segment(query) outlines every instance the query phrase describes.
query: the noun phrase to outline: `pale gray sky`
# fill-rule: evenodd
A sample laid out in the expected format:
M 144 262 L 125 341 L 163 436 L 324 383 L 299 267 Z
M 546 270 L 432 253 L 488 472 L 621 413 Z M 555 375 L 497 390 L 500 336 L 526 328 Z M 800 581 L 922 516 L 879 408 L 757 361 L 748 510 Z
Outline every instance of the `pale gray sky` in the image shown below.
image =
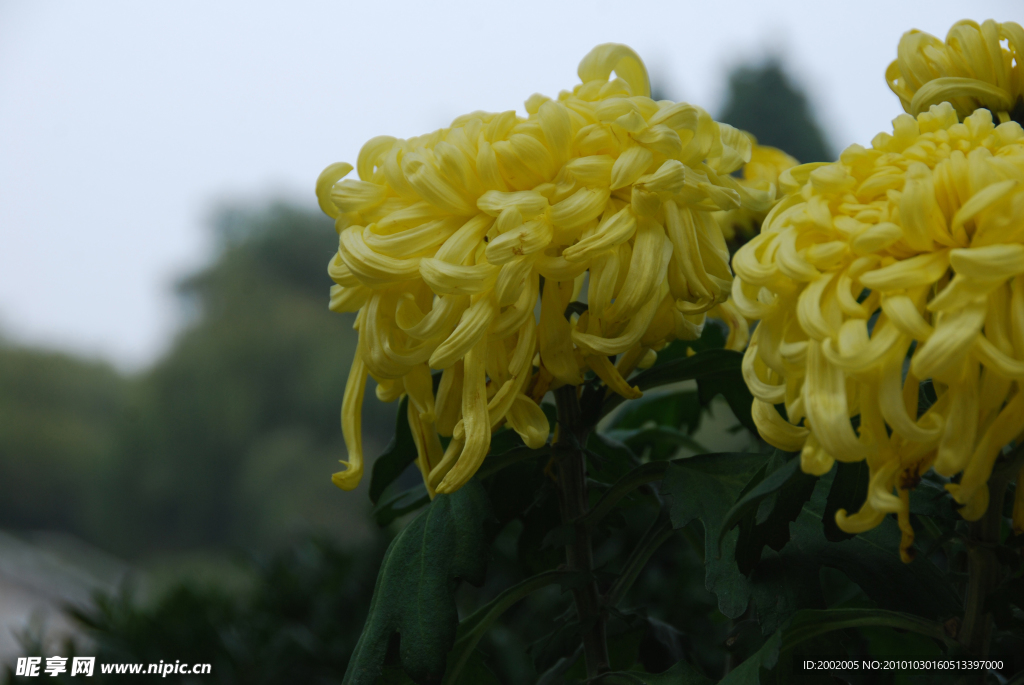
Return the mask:
M 177 276 L 208 259 L 210 246 L 205 221 L 218 202 L 241 201 L 259 206 L 279 196 L 315 207 L 312 187 L 321 169 L 333 161 L 354 161 L 362 142 L 378 134 L 408 137 L 436 129 L 464 111 L 518 109 L 534 91 L 552 95 L 576 83 L 576 64 L 593 45 L 611 41 L 630 44 L 646 60 L 652 75 L 678 97 L 716 111 L 729 66 L 768 53 L 780 53 L 810 94 L 836 147 L 867 142 L 902 110 L 883 80 L 902 32 L 915 27 L 943 37 L 950 24 L 965 16 L 966 3 L 947 0 L 917 3 L 870 0 L 851 2 L 558 2 L 554 1 L 393 3 L 317 2 L 56 2 L 0 2 L 0 336 L 108 358 L 124 368 L 136 368 L 154 360 L 169 343 L 179 321 L 170 288 Z M 971 18 L 1024 21 L 1020 1 L 970 2 Z

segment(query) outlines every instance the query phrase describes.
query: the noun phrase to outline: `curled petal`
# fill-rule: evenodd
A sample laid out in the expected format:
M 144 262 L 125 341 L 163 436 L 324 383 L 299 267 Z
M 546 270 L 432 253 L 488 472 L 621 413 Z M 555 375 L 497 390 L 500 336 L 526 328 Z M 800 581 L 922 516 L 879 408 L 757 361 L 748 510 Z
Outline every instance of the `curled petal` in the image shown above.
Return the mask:
M 361 423 L 362 407 L 367 375 L 366 367 L 358 352 L 354 357 L 346 385 L 341 414 L 341 420 L 348 460 L 340 462 L 347 468 L 332 475 L 332 483 L 344 490 L 351 490 L 358 486 L 363 472 L 363 461 Z

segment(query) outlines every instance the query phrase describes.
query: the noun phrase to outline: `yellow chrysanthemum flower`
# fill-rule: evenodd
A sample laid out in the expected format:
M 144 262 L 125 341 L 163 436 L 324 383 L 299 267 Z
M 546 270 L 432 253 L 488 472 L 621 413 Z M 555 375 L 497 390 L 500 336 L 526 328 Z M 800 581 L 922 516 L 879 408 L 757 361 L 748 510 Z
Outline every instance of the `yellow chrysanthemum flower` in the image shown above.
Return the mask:
M 358 312 L 359 345 L 346 388 L 341 416 L 349 460 L 333 481 L 345 490 L 358 484 L 363 468 L 360 434 L 361 405 L 367 374 L 379 382 L 378 396 L 386 401 L 408 394 L 410 423 L 419 453 L 418 464 L 431 494 L 459 489 L 476 471 L 488 452 L 492 430 L 506 423 L 534 448 L 546 442 L 550 427 L 538 403 L 549 388 L 580 383 L 589 367 L 616 392 L 635 398 L 640 392 L 624 380 L 635 367 L 652 362 L 655 351 L 675 338 L 696 338 L 709 309 L 728 319 L 731 310 L 721 308 L 731 287 L 728 253 L 713 212 L 745 204 L 764 208 L 774 199 L 767 193 L 745 188 L 728 175 L 750 158 L 750 140 L 693 105 L 651 100 L 646 68 L 627 46 L 609 44 L 597 47 L 578 65 L 581 84 L 553 99 L 534 94 L 525 104 L 529 116 L 476 112 L 457 118 L 450 127 L 409 141 L 379 136 L 363 146 L 356 166 L 360 180 L 340 180 L 353 168 L 346 163 L 329 166 L 316 182 L 320 207 L 335 219 L 341 245 L 328 270 L 335 281 L 331 309 Z M 567 319 L 567 305 L 579 298 L 589 310 Z M 436 397 L 431 384 L 431 369 L 443 369 Z M 443 451 L 439 435 L 452 437 Z
M 987 108 L 1002 122 L 1014 119 L 1020 122 L 1024 115 L 1024 29 L 1015 22 L 998 23 L 990 19 L 980 25 L 973 21 L 963 20 L 955 24 L 948 32 L 945 43 L 930 34 L 915 30 L 905 33 L 899 42 L 898 57 L 885 71 L 888 85 L 900 99 L 905 110 L 912 115 L 916 115 L 941 102 L 950 102 L 962 120 L 979 108 Z
M 752 142 L 751 158 L 743 167 L 740 182 L 742 186 L 763 191 L 775 195 L 779 177 L 785 170 L 797 165 L 798 161 L 781 150 L 770 146 L 760 145 L 752 134 L 744 132 Z M 744 240 L 748 239 L 757 233 L 770 208 L 753 209 L 748 206 L 741 206 L 734 209 L 717 213 L 716 218 L 720 221 L 725 239 L 730 242 L 740 238 Z
M 897 512 L 904 535 L 900 553 L 910 559 L 909 492 L 929 467 L 944 476 L 962 474 L 959 482 L 946 485 L 967 520 L 977 520 L 988 507 L 987 479 L 1003 446 L 1024 438 L 1024 130 L 1014 121 L 995 126 L 989 111 L 981 108 L 961 123 L 949 102 L 914 117 L 904 114 L 894 120 L 894 135 L 879 134 L 869 150 L 853 144 L 835 164 L 807 164 L 786 171 L 779 180 L 786 195 L 766 218 L 760 234 L 736 253 L 733 302 L 745 316 L 760 320 L 744 358 L 744 375 L 755 398 L 752 414 L 763 437 L 778 448 L 800 451 L 804 471 L 822 475 L 837 461 L 868 461 L 871 482 L 866 502 L 857 514 L 837 513 L 839 527 L 854 534 L 876 526 L 888 512 Z M 929 380 L 938 398 L 930 407 L 919 406 L 919 386 Z M 785 418 L 775 407 L 785 405 Z

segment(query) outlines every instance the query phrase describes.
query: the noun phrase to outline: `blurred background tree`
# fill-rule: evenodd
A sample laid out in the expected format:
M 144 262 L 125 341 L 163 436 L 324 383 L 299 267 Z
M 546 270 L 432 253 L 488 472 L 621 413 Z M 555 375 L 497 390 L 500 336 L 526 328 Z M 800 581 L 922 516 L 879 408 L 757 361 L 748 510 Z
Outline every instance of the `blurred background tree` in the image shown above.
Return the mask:
M 221 211 L 214 223 L 218 254 L 209 266 L 179 282 L 178 293 L 191 321 L 161 360 L 137 376 L 124 376 L 108 365 L 66 355 L 9 346 L 0 347 L 0 471 L 0 526 L 12 530 L 61 529 L 129 559 L 166 551 L 234 547 L 268 548 L 310 531 L 357 538 L 367 533 L 364 498 L 341 496 L 328 477 L 344 454 L 338 417 L 345 380 L 356 342 L 351 317 L 328 312 L 326 264 L 336 248 L 336 235 L 328 218 L 282 204 L 256 211 L 233 209 Z M 389 436 L 394 408 L 370 400 L 365 411 L 369 454 L 379 450 Z
M 716 119 L 753 134 L 761 144 L 780 148 L 802 163 L 834 161 L 836 156 L 818 121 L 817 116 L 802 89 L 797 85 L 777 58 L 770 58 L 762 62 L 738 66 L 730 74 L 728 80 L 728 92 L 722 109 L 717 113 Z

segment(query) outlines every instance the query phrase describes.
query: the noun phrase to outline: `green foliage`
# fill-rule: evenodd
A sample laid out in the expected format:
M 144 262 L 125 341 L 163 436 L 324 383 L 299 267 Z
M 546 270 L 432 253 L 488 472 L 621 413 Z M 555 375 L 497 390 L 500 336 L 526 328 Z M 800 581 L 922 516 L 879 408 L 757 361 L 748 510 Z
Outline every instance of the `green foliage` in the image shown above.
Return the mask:
M 622 408 L 595 383 L 587 385 L 580 398 L 590 430 L 584 446 L 571 441 L 531 451 L 511 430 L 497 431 L 486 463 L 465 488 L 429 501 L 412 462 L 414 451 L 401 419 L 374 472 L 375 515 L 382 526 L 394 528 L 409 514 L 384 556 L 372 594 L 368 582 L 378 554 L 337 555 L 321 544 L 258 568 L 253 586 L 242 597 L 182 586 L 148 608 L 125 597 L 103 599 L 97 612 L 80 615 L 108 662 L 155 662 L 168 654 L 215 665 L 211 682 L 322 682 L 462 685 L 732 683 L 825 683 L 824 675 L 799 670 L 802 657 L 956 656 L 964 651 L 953 637 L 964 610 L 965 531 L 940 481 L 925 477 L 910 500 L 921 549 L 910 565 L 898 558 L 900 531 L 893 516 L 858 536 L 835 536 L 835 510 L 858 508 L 865 489 L 865 473 L 855 465 L 841 466 L 819 478 L 802 473 L 797 455 L 762 449 L 726 452 L 700 431 L 712 421 L 710 397 L 725 393 L 739 371 L 739 356 L 715 345 L 712 332 L 708 340 L 670 345 L 658 364 L 631 379 L 646 390 L 665 390 Z M 996 619 L 992 653 L 1005 661 L 1002 677 L 1024 670 L 1024 590 L 1019 538 L 1004 538 L 992 548 L 1000 581 L 986 602 Z M 596 583 L 608 643 L 609 671 L 589 679 L 580 644 L 595 624 L 580 622 L 573 596 Z M 573 521 L 564 521 L 556 473 L 576 449 L 588 468 L 588 511 Z M 589 570 L 567 566 L 564 548 L 582 537 L 592 540 L 595 562 Z M 908 673 L 883 682 L 919 682 Z M 855 675 L 853 683 L 881 682 Z
M 857 509 L 864 495 L 863 472 L 843 467 L 818 478 L 802 473 L 796 455 L 779 452 L 715 452 L 678 457 L 678 447 L 695 448 L 692 436 L 710 407 L 705 398 L 724 392 L 738 368 L 738 356 L 720 349 L 705 349 L 690 356 L 670 347 L 660 364 L 630 379 L 645 389 L 696 380 L 699 390 L 678 389 L 618 408 L 619 400 L 604 397 L 600 385 L 588 385 L 581 398 L 587 420 L 599 423 L 585 444 L 586 458 L 592 476 L 589 512 L 566 526 L 558 512 L 558 491 L 549 475 L 568 447 L 534 450 L 500 443 L 475 479 L 501 512 L 491 552 L 495 557 L 482 587 L 456 601 L 465 608 L 443 673 L 403 670 L 414 682 L 589 683 L 762 683 L 827 682 L 798 668 L 800 655 L 859 657 L 962 654 L 949 629 L 961 615 L 962 577 L 950 571 L 958 562 L 954 537 L 930 539 L 932 551 L 905 565 L 898 556 L 900 532 L 893 517 L 867 533 L 837 539 L 832 532 L 837 508 Z M 590 627 L 581 625 L 564 592 L 556 599 L 554 583 L 565 583 L 561 547 L 574 544 L 583 526 L 604 561 L 591 571 L 605 602 L 611 672 L 587 680 L 579 642 Z M 991 602 L 1002 630 L 994 644 L 1018 647 L 1024 639 L 1020 580 L 1010 580 L 998 588 Z M 925 480 L 912 501 L 916 527 L 924 532 L 958 526 L 941 485 Z M 1020 578 L 1021 564 L 1007 546 L 1001 554 L 1013 578 Z M 417 615 L 414 601 L 392 607 L 408 621 Z M 1024 661 L 999 653 L 1007 662 L 1004 675 L 1024 668 Z M 384 632 L 373 632 L 381 659 Z M 399 677 L 395 660 L 387 678 Z
M 123 440 L 136 469 L 123 471 L 124 505 L 136 513 L 124 524 L 122 535 L 141 548 L 154 531 L 163 531 L 162 547 L 189 547 L 225 544 L 265 544 L 311 526 L 325 529 L 350 506 L 329 482 L 329 475 L 343 454 L 337 419 L 347 368 L 356 340 L 350 321 L 326 310 L 326 265 L 336 247 L 329 221 L 280 206 L 260 215 L 229 213 L 219 222 L 223 254 L 212 266 L 181 283 L 181 293 L 196 311 L 196 322 L 180 336 L 173 350 L 140 380 L 139 419 Z
M 0 345 L 0 454 L 0 527 L 19 529 L 61 529 L 83 536 L 91 536 L 111 521 L 104 510 L 101 493 L 109 491 L 109 482 L 119 466 L 116 455 L 119 436 L 124 429 L 129 401 L 129 383 L 112 368 L 104 364 L 79 360 L 65 355 Z
M 716 119 L 754 134 L 761 144 L 780 148 L 803 163 L 835 160 L 835 156 L 820 127 L 805 94 L 792 80 L 778 60 L 770 60 L 758 65 L 747 65 L 737 68 L 730 74 L 725 104 Z
M 385 449 L 373 464 L 369 496 L 372 503 L 377 504 L 387 487 L 400 477 L 407 467 L 414 463 L 417 457 L 417 452 L 409 424 L 406 416 L 408 404 L 408 398 L 403 396 L 397 411 L 394 435 Z
M 438 681 L 445 672 L 445 656 L 453 646 L 459 622 L 453 594 L 458 580 L 479 584 L 482 580 L 487 557 L 484 530 L 489 518 L 489 505 L 482 487 L 474 481 L 451 495 L 438 495 L 427 509 L 401 532 L 392 542 L 382 562 L 366 625 L 343 680 L 346 685 L 373 684 L 380 675 L 392 635 L 400 635 L 400 659 L 403 669 L 418 682 Z M 465 659 L 459 659 L 459 666 L 464 665 Z
M 277 685 L 281 683 L 339 683 L 359 636 L 359 623 L 343 620 L 345 616 L 366 614 L 381 551 L 370 547 L 356 554 L 325 540 L 314 540 L 295 545 L 273 555 L 249 558 L 243 566 L 252 580 L 247 590 L 239 594 L 228 594 L 216 588 L 183 583 L 152 604 L 142 603 L 131 592 L 100 598 L 95 609 L 73 612 L 95 644 L 84 651 L 84 655 L 97 656 L 94 683 L 154 683 L 154 676 L 102 675 L 99 663 L 155 663 L 171 658 L 190 663 L 211 663 L 213 673 L 200 680 L 233 685 Z M 29 635 L 24 646 L 26 654 L 46 657 L 55 653 Z M 0 680 L 6 685 L 35 682 L 39 678 L 16 678 L 8 667 Z M 66 674 L 46 681 L 68 685 L 82 680 Z M 57 652 L 70 657 L 76 653 L 69 644 Z
M 742 355 L 734 351 L 722 349 L 709 349 L 698 355 L 684 356 L 673 354 L 660 355 L 655 365 L 630 379 L 630 383 L 645 391 L 658 387 L 690 380 L 697 380 L 699 405 L 706 407 L 714 397 L 720 394 L 724 396 L 733 412 L 744 427 L 756 430 L 750 415 L 750 408 L 753 399 L 743 380 L 741 367 Z M 587 415 L 600 417 L 608 414 L 625 400 L 619 394 L 604 398 L 604 389 L 602 388 L 581 398 Z M 679 342 L 668 348 L 685 347 L 685 343 Z M 684 411 L 689 407 L 679 407 Z
M 672 497 L 671 515 L 673 526 L 680 528 L 695 520 L 699 520 L 705 528 L 705 557 L 707 569 L 707 588 L 718 596 L 719 610 L 725 615 L 735 619 L 745 611 L 749 592 L 749 581 L 739 573 L 733 552 L 735 541 L 727 539 L 725 546 L 728 551 L 719 555 L 715 547 L 730 507 L 740 496 L 755 473 L 763 466 L 764 456 L 756 454 L 708 454 L 673 463 L 668 467 L 661 490 Z

